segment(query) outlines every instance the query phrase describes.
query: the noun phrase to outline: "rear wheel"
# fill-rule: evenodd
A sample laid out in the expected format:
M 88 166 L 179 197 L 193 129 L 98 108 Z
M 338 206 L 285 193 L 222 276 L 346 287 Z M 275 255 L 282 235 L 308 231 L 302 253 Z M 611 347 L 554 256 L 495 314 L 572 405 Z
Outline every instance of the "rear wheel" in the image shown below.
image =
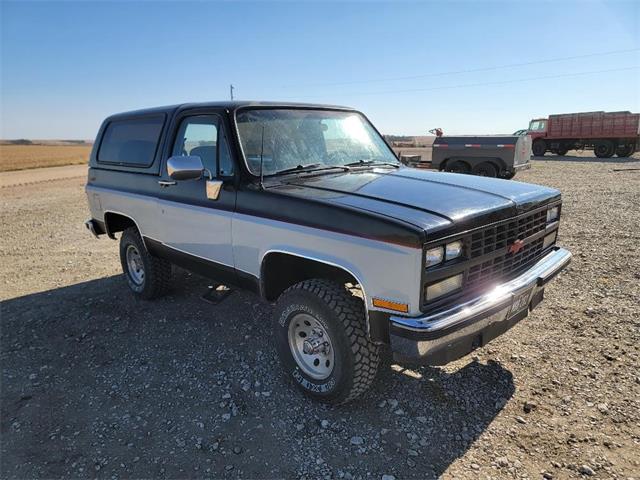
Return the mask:
M 634 146 L 632 145 L 625 145 L 623 146 L 618 146 L 617 151 L 616 149 L 616 154 L 618 157 L 623 158 L 631 156 L 634 152 Z
M 473 167 L 472 172 L 474 175 L 490 177 L 496 177 L 498 173 L 498 170 L 494 164 L 489 162 L 483 162 Z
M 334 404 L 346 403 L 358 397 L 369 388 L 376 376 L 380 360 L 380 347 L 369 340 L 366 331 L 364 305 L 361 299 L 355 296 L 342 285 L 319 279 L 314 279 L 301 282 L 291 287 L 282 294 L 276 304 L 274 325 L 277 351 L 285 373 L 305 394 L 318 401 Z
M 567 151 L 568 153 L 568 148 L 564 147 L 561 147 L 557 149 L 557 155 L 562 156 L 566 155 Z
M 457 173 L 461 173 L 466 174 L 470 173 L 470 167 L 466 162 L 457 160 L 459 161 L 454 161 L 447 164 L 446 171 L 448 172 Z
M 540 139 L 536 139 L 533 143 L 532 147 L 532 151 L 535 156 L 542 156 L 545 154 L 546 150 L 546 143 L 545 141 Z
M 138 231 L 134 226 L 124 231 L 120 240 L 120 258 L 125 278 L 130 289 L 138 296 L 145 299 L 152 299 L 162 296 L 169 290 L 171 279 L 171 263 L 167 261 L 153 256 L 148 252 Z
M 605 140 L 606 141 L 601 141 L 597 143 L 594 147 L 594 152 L 597 158 L 610 158 L 614 153 L 614 146 L 612 142 Z

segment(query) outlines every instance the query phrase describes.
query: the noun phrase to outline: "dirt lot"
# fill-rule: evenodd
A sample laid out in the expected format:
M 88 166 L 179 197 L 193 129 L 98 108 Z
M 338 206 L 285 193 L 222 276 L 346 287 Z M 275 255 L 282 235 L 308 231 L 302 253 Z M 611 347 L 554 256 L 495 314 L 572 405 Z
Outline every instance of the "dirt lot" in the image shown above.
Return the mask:
M 355 404 L 335 409 L 309 402 L 282 379 L 269 336 L 270 308 L 248 293 L 236 292 L 217 307 L 200 300 L 208 281 L 179 271 L 170 297 L 151 303 L 133 300 L 120 277 L 116 241 L 92 239 L 81 224 L 87 215 L 80 177 L 0 189 L 2 232 L 0 236 L 1 328 L 1 478 L 99 477 L 104 478 L 392 478 L 536 478 L 627 478 L 640 475 L 640 186 L 640 157 L 631 160 L 544 157 L 516 179 L 555 186 L 564 192 L 564 205 L 560 241 L 576 255 L 573 264 L 547 289 L 545 302 L 527 319 L 485 348 L 442 369 L 386 367 L 374 390 Z
M 66 144 L 63 142 L 52 142 L 47 144 L 27 145 L 11 145 L 4 143 L 0 143 L 0 172 L 27 169 L 67 165 L 86 164 L 90 154 L 92 146 L 89 144 L 80 145 Z

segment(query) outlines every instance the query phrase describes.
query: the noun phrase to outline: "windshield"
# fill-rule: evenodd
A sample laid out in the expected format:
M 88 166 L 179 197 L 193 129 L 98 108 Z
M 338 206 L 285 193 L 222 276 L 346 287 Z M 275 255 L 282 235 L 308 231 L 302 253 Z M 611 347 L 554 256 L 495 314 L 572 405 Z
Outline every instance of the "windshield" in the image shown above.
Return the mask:
M 250 171 L 256 175 L 260 174 L 261 154 L 263 161 L 263 175 L 270 175 L 285 171 L 300 169 L 304 167 L 318 169 L 365 163 L 392 163 L 399 166 L 397 158 L 380 136 L 363 116 L 355 112 L 297 109 L 256 109 L 242 111 L 237 114 L 236 121 L 242 148 Z
M 545 120 L 532 120 L 529 127 L 529 131 L 543 131 L 546 129 L 546 125 L 547 121 Z

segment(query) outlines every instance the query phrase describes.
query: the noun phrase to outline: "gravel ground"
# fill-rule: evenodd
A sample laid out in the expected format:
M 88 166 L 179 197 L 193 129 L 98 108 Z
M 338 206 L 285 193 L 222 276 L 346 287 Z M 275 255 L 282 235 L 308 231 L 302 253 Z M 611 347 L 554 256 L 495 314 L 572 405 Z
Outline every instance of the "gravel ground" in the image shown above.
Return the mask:
M 1 260 L 1 478 L 18 478 L 366 478 L 376 479 L 435 478 L 628 478 L 640 475 L 640 334 L 640 157 L 628 161 L 545 157 L 516 178 L 560 188 L 565 196 L 560 241 L 576 255 L 573 264 L 547 289 L 545 301 L 527 319 L 488 346 L 443 368 L 410 368 L 386 365 L 374 389 L 357 403 L 335 409 L 310 402 L 282 378 L 269 334 L 271 306 L 245 292 L 235 292 L 217 307 L 200 300 L 208 281 L 178 270 L 172 295 L 153 303 L 134 300 L 120 277 L 116 241 L 92 239 L 81 223 L 88 216 L 80 178 L 1 188 Z

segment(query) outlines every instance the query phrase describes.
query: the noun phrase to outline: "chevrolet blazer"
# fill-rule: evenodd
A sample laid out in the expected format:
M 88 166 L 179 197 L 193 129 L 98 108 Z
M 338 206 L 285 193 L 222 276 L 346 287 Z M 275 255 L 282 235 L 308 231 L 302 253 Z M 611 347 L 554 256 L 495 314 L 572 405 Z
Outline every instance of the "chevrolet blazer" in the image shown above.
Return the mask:
M 385 140 L 363 114 L 350 108 L 320 105 L 240 102 L 171 105 L 107 117 L 99 130 L 90 160 L 86 190 L 91 216 L 85 225 L 96 236 L 120 237 L 120 257 L 126 283 L 134 294 L 148 300 L 168 293 L 174 264 L 228 285 L 250 290 L 274 305 L 273 342 L 287 376 L 309 396 L 335 405 L 355 399 L 374 382 L 384 349 L 390 349 L 397 361 L 442 365 L 463 356 L 511 328 L 541 302 L 547 283 L 570 262 L 571 254 L 556 244 L 561 208 L 561 192 L 544 186 L 454 173 L 419 170 L 403 166 Z

